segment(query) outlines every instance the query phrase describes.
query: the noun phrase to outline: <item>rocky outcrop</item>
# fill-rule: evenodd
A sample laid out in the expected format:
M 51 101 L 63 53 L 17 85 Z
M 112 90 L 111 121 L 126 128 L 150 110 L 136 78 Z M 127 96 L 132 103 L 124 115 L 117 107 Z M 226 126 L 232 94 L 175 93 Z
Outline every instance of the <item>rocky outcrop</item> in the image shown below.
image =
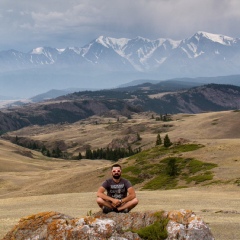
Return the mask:
M 106 239 L 117 240 L 138 240 L 143 239 L 135 231 L 150 225 L 159 220 L 157 212 L 149 211 L 147 212 L 115 213 L 115 212 L 104 214 L 100 212 L 92 215 L 80 218 L 75 218 L 56 212 L 45 212 L 22 218 L 19 222 L 11 231 L 7 233 L 3 240 L 38 239 L 45 239 L 49 240 L 58 239 L 87 239 L 91 240 L 96 239 L 102 240 Z M 191 240 L 201 239 L 208 240 L 212 240 L 214 239 L 209 228 L 204 221 L 190 210 L 178 210 L 180 211 L 159 212 L 162 216 L 164 218 L 169 220 L 166 227 L 168 235 L 167 240 L 173 240 L 177 239 L 182 240 L 186 239 Z
M 140 138 L 138 134 L 131 134 L 127 135 L 121 138 L 117 138 L 113 139 L 111 143 L 108 144 L 108 148 L 113 149 L 123 149 L 121 148 L 126 149 L 130 147 L 130 146 L 140 140 L 139 138 Z

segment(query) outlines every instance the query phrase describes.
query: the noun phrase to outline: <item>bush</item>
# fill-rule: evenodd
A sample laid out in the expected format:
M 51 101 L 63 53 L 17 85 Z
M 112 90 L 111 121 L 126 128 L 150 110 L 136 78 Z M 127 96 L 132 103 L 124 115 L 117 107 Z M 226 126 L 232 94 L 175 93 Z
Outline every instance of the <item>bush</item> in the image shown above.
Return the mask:
M 164 147 L 168 148 L 168 146 L 169 148 L 172 144 L 168 136 L 168 134 L 166 134 L 166 136 L 164 138 Z
M 177 162 L 175 158 L 170 158 L 167 164 L 167 166 L 166 170 L 168 175 L 170 176 L 174 176 L 178 175 L 178 168 L 176 162 Z
M 166 227 L 168 223 L 169 220 L 167 218 L 163 218 L 162 215 L 162 213 L 158 213 L 154 216 L 157 216 L 157 220 L 152 224 L 133 232 L 136 232 L 142 239 L 151 240 L 163 240 L 167 238 L 168 237 L 168 233 Z

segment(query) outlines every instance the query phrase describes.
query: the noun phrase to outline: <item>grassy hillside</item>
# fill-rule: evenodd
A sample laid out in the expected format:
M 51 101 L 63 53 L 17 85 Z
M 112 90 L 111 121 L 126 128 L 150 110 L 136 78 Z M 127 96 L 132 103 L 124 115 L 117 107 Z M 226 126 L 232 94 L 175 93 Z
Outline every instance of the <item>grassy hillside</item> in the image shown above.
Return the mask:
M 172 116 L 172 121 L 168 122 L 157 121 L 153 118 L 151 113 L 135 114 L 131 119 L 123 118 L 119 120 L 112 118 L 102 118 L 96 117 L 72 124 L 56 125 L 49 125 L 44 127 L 34 126 L 25 128 L 8 134 L 13 137 L 18 136 L 41 141 L 50 147 L 61 141 L 61 144 L 69 154 L 76 154 L 90 145 L 92 149 L 107 147 L 109 143 L 118 143 L 128 135 L 129 144 L 133 147 L 142 148 L 142 152 L 129 158 L 118 160 L 124 167 L 123 175 L 131 180 L 137 190 L 150 189 L 165 189 L 218 184 L 227 184 L 240 185 L 240 152 L 239 145 L 240 131 L 238 125 L 240 112 L 236 111 L 225 111 L 227 112 L 208 113 L 192 115 L 180 114 Z M 5 140 L 0 140 L 0 169 L 1 173 L 0 182 L 0 198 L 22 196 L 77 192 L 96 191 L 100 183 L 109 176 L 109 166 L 113 163 L 105 160 L 70 160 L 56 159 L 45 157 L 39 152 L 18 146 Z M 169 148 L 155 145 L 158 132 L 163 139 L 167 133 L 174 144 Z M 137 133 L 141 136 L 141 140 L 131 142 L 131 136 Z
M 210 227 L 215 238 L 221 240 L 227 239 L 232 240 L 238 239 L 239 233 L 240 210 L 239 198 L 240 176 L 240 155 L 239 140 L 240 136 L 239 121 L 240 111 L 227 111 L 223 112 L 213 112 L 198 114 L 178 114 L 172 116 L 172 121 L 166 122 L 156 121 L 157 116 L 150 112 L 132 115 L 130 119 L 122 116 L 116 117 L 100 117 L 96 116 L 71 124 L 67 123 L 54 125 L 38 126 L 30 126 L 14 132 L 8 133 L 8 137 L 17 138 L 27 138 L 31 140 L 43 142 L 50 147 L 57 145 L 64 146 L 67 153 L 75 155 L 89 146 L 93 149 L 105 147 L 109 144 L 119 144 L 127 141 L 132 147 L 141 147 L 143 151 L 136 155 L 118 160 L 123 166 L 123 175 L 131 180 L 136 190 L 140 202 L 134 211 L 185 209 L 191 209 L 205 220 Z M 28 149 L 12 143 L 2 138 L 0 142 L 0 239 L 16 224 L 21 217 L 40 212 L 53 210 L 77 217 L 86 215 L 88 211 L 98 212 L 99 208 L 95 201 L 96 191 L 99 186 L 110 174 L 109 168 L 113 162 L 104 160 L 67 160 L 44 157 L 40 152 Z M 155 146 L 158 132 L 163 139 L 166 133 L 174 144 L 170 147 Z M 134 141 L 136 133 L 140 134 L 141 140 Z

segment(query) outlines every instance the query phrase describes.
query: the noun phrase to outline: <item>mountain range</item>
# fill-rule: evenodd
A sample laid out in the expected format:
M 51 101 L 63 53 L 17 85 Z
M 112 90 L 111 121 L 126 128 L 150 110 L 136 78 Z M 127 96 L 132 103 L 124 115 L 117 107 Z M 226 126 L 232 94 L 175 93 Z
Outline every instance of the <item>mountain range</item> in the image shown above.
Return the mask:
M 101 116 L 117 118 L 121 116 L 129 118 L 132 114 L 142 112 L 151 112 L 159 115 L 181 113 L 189 113 L 191 114 L 204 112 L 230 110 L 239 111 L 240 105 L 240 86 L 217 84 L 200 85 L 193 83 L 173 81 L 164 81 L 157 84 L 146 83 L 144 84 L 122 88 L 93 91 L 86 91 L 76 92 L 41 102 L 33 103 L 1 109 L 0 114 L 0 134 L 22 128 L 31 125 L 39 125 L 56 124 L 73 123 L 83 119 L 86 119 L 92 116 Z
M 179 41 L 163 38 L 152 40 L 140 37 L 132 39 L 122 38 L 118 39 L 114 38 L 101 36 L 82 47 L 68 47 L 63 49 L 59 49 L 50 47 L 39 47 L 31 50 L 27 53 L 20 52 L 16 50 L 9 50 L 0 52 L 0 81 L 2 86 L 0 95 L 4 95 L 21 96 L 26 95 L 26 89 L 30 90 L 27 97 L 56 88 L 60 89 L 67 88 L 110 88 L 137 79 L 144 79 L 163 80 L 171 78 L 190 77 L 205 77 L 222 76 L 240 74 L 240 38 L 234 38 L 227 36 L 199 31 L 190 37 Z

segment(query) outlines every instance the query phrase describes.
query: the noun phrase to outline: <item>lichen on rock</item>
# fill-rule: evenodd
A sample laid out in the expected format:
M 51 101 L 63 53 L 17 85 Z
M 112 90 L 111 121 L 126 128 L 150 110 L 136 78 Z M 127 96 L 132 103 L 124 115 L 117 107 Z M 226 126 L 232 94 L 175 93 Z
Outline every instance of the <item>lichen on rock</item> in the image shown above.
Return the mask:
M 204 221 L 190 210 L 177 210 L 168 212 L 158 211 L 160 212 L 153 211 L 141 212 L 119 213 L 112 212 L 107 214 L 100 212 L 96 213 L 91 216 L 87 216 L 80 218 L 75 218 L 56 212 L 45 212 L 21 218 L 17 225 L 13 227 L 13 229 L 7 233 L 3 240 L 10 240 L 37 239 L 41 240 L 66 239 L 73 240 L 78 239 L 121 240 L 139 240 L 143 239 L 138 235 L 136 230 L 142 229 L 153 224 L 157 221 L 159 221 L 159 213 L 161 213 L 162 217 L 169 220 L 168 221 L 166 228 L 168 236 L 167 240 L 183 239 L 194 240 L 199 239 L 210 240 L 214 239 L 209 228 Z M 154 239 L 149 237 L 148 239 Z

